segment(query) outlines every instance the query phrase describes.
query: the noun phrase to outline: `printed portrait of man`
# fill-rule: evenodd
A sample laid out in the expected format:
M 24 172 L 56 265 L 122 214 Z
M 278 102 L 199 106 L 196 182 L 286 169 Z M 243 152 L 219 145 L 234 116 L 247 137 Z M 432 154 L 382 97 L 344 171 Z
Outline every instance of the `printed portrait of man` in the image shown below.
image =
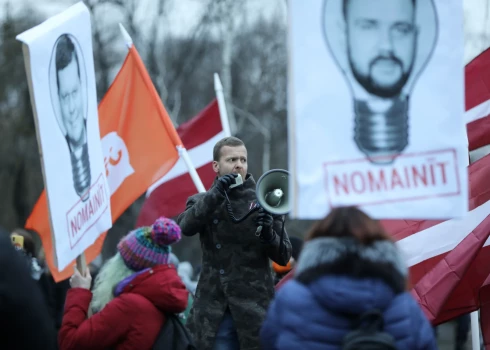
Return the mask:
M 61 125 L 61 129 L 64 134 L 70 154 L 74 187 L 77 194 L 84 201 L 89 198 L 89 190 L 91 183 L 90 163 L 89 159 L 87 138 L 86 111 L 86 98 L 83 93 L 80 70 L 80 61 L 72 38 L 68 34 L 63 34 L 58 39 L 56 43 L 55 54 L 55 61 L 57 92 L 59 100 Z
M 416 4 L 414 0 L 343 0 L 343 10 L 346 26 L 347 51 L 350 67 L 354 76 L 359 83 L 368 93 L 385 98 L 392 98 L 400 94 L 412 71 L 417 48 L 417 29 L 415 23 Z
M 409 112 L 410 88 L 418 75 L 417 69 L 425 67 L 436 41 L 437 14 L 431 0 L 325 0 L 325 11 L 340 11 L 339 15 L 330 18 L 330 22 L 326 21 L 324 28 L 328 44 L 332 48 L 332 42 L 328 42 L 330 32 L 336 24 L 331 19 L 340 17 L 341 29 L 337 36 L 342 37 L 341 43 L 332 50 L 342 51 L 343 63 L 343 73 L 351 83 L 351 89 L 353 93 L 355 118 L 354 141 L 360 151 L 373 163 L 385 164 L 390 163 L 409 145 Z M 422 20 L 418 17 L 422 10 L 424 14 Z M 419 51 L 421 43 L 425 46 L 423 51 Z M 425 1 L 421 9 L 421 1 Z M 336 7 L 330 6 L 335 2 Z M 329 15 L 324 13 L 325 18 Z

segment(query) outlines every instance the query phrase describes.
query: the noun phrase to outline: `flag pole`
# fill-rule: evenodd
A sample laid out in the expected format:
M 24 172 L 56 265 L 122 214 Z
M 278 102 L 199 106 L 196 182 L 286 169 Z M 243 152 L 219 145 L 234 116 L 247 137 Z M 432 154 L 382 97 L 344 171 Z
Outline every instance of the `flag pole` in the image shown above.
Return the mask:
M 223 90 L 223 87 L 219 77 L 218 73 L 214 73 L 214 86 L 219 108 L 220 117 L 223 129 L 225 136 L 231 136 L 231 132 L 229 122 L 226 106 Z
M 78 270 L 82 276 L 85 276 L 87 267 L 86 259 L 85 254 L 83 251 L 76 259 L 76 266 Z
M 119 28 L 126 43 L 126 45 L 128 48 L 129 49 L 133 46 L 133 42 L 132 39 L 129 34 L 121 23 L 119 23 Z
M 480 345 L 479 318 L 478 311 L 479 310 L 475 311 L 470 314 L 471 320 L 471 328 L 472 346 L 472 350 L 478 350 L 480 349 Z
M 189 171 L 189 173 L 192 179 L 194 184 L 199 192 L 201 193 L 206 192 L 205 188 L 198 174 L 186 149 L 182 146 L 177 146 L 177 149 L 181 158 L 183 159 Z

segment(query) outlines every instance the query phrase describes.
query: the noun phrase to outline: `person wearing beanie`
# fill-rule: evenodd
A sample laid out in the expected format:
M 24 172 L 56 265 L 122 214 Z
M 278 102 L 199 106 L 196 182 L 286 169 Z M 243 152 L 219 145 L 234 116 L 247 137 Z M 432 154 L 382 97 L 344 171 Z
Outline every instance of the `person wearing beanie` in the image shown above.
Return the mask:
M 181 229 L 173 220 L 161 217 L 150 227 L 138 228 L 124 237 L 117 246 L 117 253 L 103 265 L 95 281 L 93 288 L 90 292 L 91 278 L 88 268 L 83 276 L 77 269 L 70 280 L 71 288 L 67 294 L 64 316 L 58 339 L 61 350 L 107 349 L 126 350 L 132 349 L 147 350 L 151 349 L 169 313 L 178 314 L 186 309 L 188 300 L 188 292 L 178 275 L 175 266 L 170 264 L 171 244 L 178 242 L 181 238 Z
M 286 266 L 282 266 L 273 261 L 272 266 L 275 273 L 274 281 L 276 286 L 282 279 L 285 276 L 293 269 L 297 262 L 303 245 L 303 240 L 297 237 L 290 237 L 290 241 L 292 246 L 292 255 L 287 265 Z

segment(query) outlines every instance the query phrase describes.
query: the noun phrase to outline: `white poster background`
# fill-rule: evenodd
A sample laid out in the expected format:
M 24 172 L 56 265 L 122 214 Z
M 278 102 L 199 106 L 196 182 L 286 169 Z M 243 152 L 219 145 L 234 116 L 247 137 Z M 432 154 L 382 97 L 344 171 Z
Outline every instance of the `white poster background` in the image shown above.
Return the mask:
M 96 88 L 92 48 L 90 14 L 85 5 L 81 2 L 74 5 L 62 13 L 19 35 L 17 39 L 23 42 L 29 53 L 25 58 L 30 86 L 31 100 L 33 104 L 49 209 L 50 220 L 55 251 L 55 259 L 58 269 L 62 270 L 96 240 L 99 235 L 112 227 L 110 204 L 110 192 L 106 177 L 100 136 L 97 107 Z M 80 82 L 78 90 L 75 85 L 65 97 L 65 105 L 68 110 L 77 104 L 70 105 L 75 99 L 77 92 L 81 94 L 81 108 L 86 124 L 86 140 L 89 162 L 84 162 L 79 150 L 75 157 L 80 160 L 74 164 L 74 170 L 79 173 L 90 174 L 89 196 L 76 188 L 72 168 L 71 153 L 66 136 L 66 125 L 72 125 L 63 122 L 60 98 L 58 94 L 56 78 L 56 46 L 61 35 L 66 35 L 74 45 L 78 60 Z M 77 164 L 89 164 L 89 168 Z M 68 78 L 69 83 L 74 82 Z
M 354 142 L 354 109 L 352 92 L 359 93 L 356 83 L 348 80 L 342 71 L 347 65 L 336 45 L 343 39 L 339 22 L 343 20 L 342 0 L 291 0 L 289 10 L 289 150 L 293 209 L 290 217 L 304 219 L 321 219 L 335 206 L 356 205 L 375 218 L 443 219 L 462 216 L 467 212 L 468 204 L 467 173 L 466 167 L 468 155 L 465 123 L 463 119 L 464 109 L 463 20 L 462 1 L 429 0 L 417 1 L 416 21 L 420 31 L 413 73 L 423 68 L 415 81 L 412 77 L 405 86 L 411 86 L 408 111 L 409 125 L 408 135 L 409 144 L 391 166 L 371 164 Z M 382 167 L 387 183 L 397 185 L 390 191 L 360 191 L 369 187 L 366 174 L 379 172 Z M 364 175 L 365 184 L 361 182 L 361 175 L 354 176 L 355 190 L 350 186 L 348 194 L 337 191 L 333 183 L 333 175 L 352 174 L 357 171 Z M 425 167 L 427 181 L 437 185 L 416 187 L 413 180 L 406 180 L 403 173 L 407 169 L 409 178 L 414 166 L 420 173 Z M 427 43 L 431 36 L 436 43 L 424 69 L 420 63 L 432 45 Z M 437 21 L 435 25 L 421 25 L 430 15 L 435 10 Z M 330 26 L 331 33 L 325 34 L 325 23 L 332 20 L 337 22 L 335 26 Z M 400 178 L 390 179 L 394 167 Z M 331 12 L 324 19 L 324 11 L 327 6 Z M 436 163 L 444 164 L 445 173 L 437 172 L 442 167 Z M 326 40 L 332 41 L 333 45 L 329 47 Z M 435 171 L 432 182 L 430 172 Z M 332 56 L 333 50 L 338 59 Z M 442 184 L 443 174 L 446 181 Z M 405 181 L 402 187 L 399 181 Z

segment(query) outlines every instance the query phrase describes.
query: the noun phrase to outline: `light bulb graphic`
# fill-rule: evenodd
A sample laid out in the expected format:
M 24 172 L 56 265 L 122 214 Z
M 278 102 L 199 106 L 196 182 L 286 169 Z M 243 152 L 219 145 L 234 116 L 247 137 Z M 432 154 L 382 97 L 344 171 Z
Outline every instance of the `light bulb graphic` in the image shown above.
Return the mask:
M 437 15 L 433 0 L 324 0 L 323 13 L 323 28 L 325 40 L 335 62 L 342 72 L 349 86 L 353 100 L 354 134 L 353 139 L 359 150 L 374 164 L 390 164 L 404 151 L 409 144 L 410 97 L 416 82 L 430 60 L 437 40 Z
M 82 79 L 85 69 L 81 55 L 80 47 L 73 36 L 66 34 L 62 34 L 56 41 L 52 57 L 51 71 L 51 78 L 54 82 L 51 87 L 51 94 L 53 105 L 60 108 L 54 108 L 59 127 L 66 140 L 70 155 L 73 183 L 75 191 L 82 201 L 87 201 L 90 195 L 91 177 L 90 163 L 88 147 L 88 138 L 86 112 L 87 96 Z

